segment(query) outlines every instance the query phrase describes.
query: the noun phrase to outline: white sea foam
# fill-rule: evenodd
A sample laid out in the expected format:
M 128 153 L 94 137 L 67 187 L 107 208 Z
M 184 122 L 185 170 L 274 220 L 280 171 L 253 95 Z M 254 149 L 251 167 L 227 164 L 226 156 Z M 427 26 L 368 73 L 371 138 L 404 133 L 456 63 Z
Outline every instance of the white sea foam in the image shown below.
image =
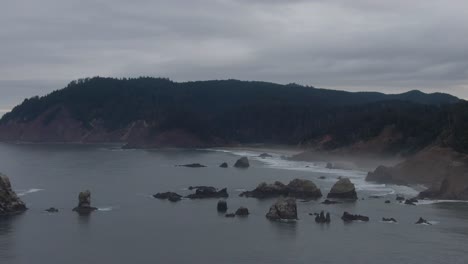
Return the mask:
M 102 211 L 104 212 L 111 211 L 119 207 L 111 206 L 107 206 L 109 207 L 98 207 L 98 211 Z
M 41 191 L 45 190 L 44 189 L 32 188 L 31 189 L 25 190 L 17 190 L 16 192 L 18 196 L 23 196 L 33 193 Z
M 350 178 L 355 185 L 357 191 L 364 191 L 369 193 L 369 195 L 383 196 L 392 195 L 396 193 L 408 196 L 415 196 L 419 193 L 418 188 L 414 188 L 406 186 L 402 186 L 386 184 L 378 184 L 365 181 L 365 177 L 367 176 L 367 171 L 346 169 L 330 169 L 326 168 L 326 162 L 314 162 L 296 161 L 284 159 L 280 153 L 268 153 L 273 156 L 271 157 L 262 158 L 258 156 L 265 151 L 230 149 L 207 149 L 207 150 L 227 153 L 238 156 L 245 156 L 252 160 L 263 163 L 266 168 L 311 172 L 315 175 L 321 175 L 326 177 L 318 180 L 331 183 L 336 181 L 338 177 L 345 177 Z
M 442 203 L 468 203 L 468 201 L 454 200 L 417 200 L 419 201 L 414 204 L 419 205 L 428 205 Z

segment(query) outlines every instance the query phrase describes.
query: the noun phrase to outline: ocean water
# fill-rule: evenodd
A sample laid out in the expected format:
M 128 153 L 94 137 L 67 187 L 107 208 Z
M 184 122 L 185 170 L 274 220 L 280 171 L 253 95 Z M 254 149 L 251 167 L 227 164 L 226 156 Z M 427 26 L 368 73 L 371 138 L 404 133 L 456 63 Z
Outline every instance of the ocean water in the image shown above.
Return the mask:
M 321 162 L 295 162 L 282 159 L 284 153 L 272 151 L 273 157 L 266 159 L 257 158 L 264 151 L 215 149 L 207 150 L 123 150 L 114 145 L 60 145 L 0 144 L 0 171 L 9 176 L 15 190 L 27 204 L 30 210 L 20 215 L 0 218 L 0 263 L 22 264 L 29 263 L 256 263 L 468 263 L 468 204 L 450 201 L 423 201 L 416 206 L 401 205 L 394 200 L 397 194 L 411 196 L 417 193 L 413 188 L 369 183 L 364 181 L 366 171 L 329 169 Z M 298 202 L 299 220 L 294 223 L 271 222 L 264 217 L 274 199 L 261 200 L 237 197 L 241 191 L 253 189 L 259 182 L 280 180 L 285 183 L 295 178 L 311 179 L 320 187 L 325 195 L 339 176 L 350 178 L 356 185 L 360 199 L 354 203 L 323 205 L 319 201 Z M 185 200 L 175 203 L 154 199 L 151 195 L 158 192 L 174 191 L 184 195 L 191 192 L 186 188 L 194 185 L 208 185 L 220 188 L 227 187 L 230 196 L 227 200 L 230 213 L 243 205 L 252 213 L 246 218 L 226 218 L 216 212 L 217 199 L 197 200 Z M 92 190 L 92 204 L 100 209 L 88 216 L 79 216 L 71 210 L 77 203 L 78 192 L 87 189 Z M 252 165 L 249 169 L 219 168 L 220 163 L 226 161 L 231 166 L 239 156 L 249 156 Z M 370 222 L 343 223 L 340 217 L 344 211 L 370 216 Z M 331 224 L 316 224 L 309 214 L 322 210 L 331 212 Z M 200 162 L 207 168 L 174 167 L 176 164 Z M 428 220 L 434 225 L 414 225 L 419 216 Z M 395 217 L 399 223 L 393 224 L 381 222 L 381 217 Z M 55 214 L 47 213 L 43 210 L 53 206 L 61 211 Z M 382 196 L 378 200 L 368 196 Z M 383 203 L 388 199 L 392 204 Z

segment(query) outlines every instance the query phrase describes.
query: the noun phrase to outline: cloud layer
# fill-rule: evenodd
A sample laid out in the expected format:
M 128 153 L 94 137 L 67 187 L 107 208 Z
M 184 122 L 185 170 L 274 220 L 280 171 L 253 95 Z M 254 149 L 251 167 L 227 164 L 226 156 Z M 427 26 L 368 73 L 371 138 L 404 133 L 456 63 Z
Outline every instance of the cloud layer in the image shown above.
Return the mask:
M 468 2 L 464 0 L 388 1 L 362 0 L 283 0 L 177 0 L 159 1 L 87 0 L 75 1 L 53 0 L 16 0 L 3 2 L 0 11 L 0 88 L 3 93 L 15 93 L 14 86 L 4 85 L 15 81 L 34 86 L 34 80 L 62 83 L 72 79 L 96 75 L 121 77 L 146 75 L 168 77 L 177 81 L 232 78 L 252 80 L 262 80 L 283 83 L 295 82 L 320 87 L 353 90 L 374 90 L 386 92 L 399 92 L 414 89 L 426 91 L 442 91 L 468 98 Z

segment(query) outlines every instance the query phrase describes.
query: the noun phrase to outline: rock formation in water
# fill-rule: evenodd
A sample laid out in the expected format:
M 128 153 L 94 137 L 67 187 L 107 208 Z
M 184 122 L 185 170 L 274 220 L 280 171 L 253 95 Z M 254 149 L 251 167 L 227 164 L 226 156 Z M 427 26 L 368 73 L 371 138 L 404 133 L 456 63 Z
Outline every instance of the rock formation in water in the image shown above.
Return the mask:
M 269 158 L 273 157 L 273 156 L 267 153 L 263 153 L 258 156 L 263 159 L 265 158 Z
M 346 222 L 355 221 L 365 221 L 365 222 L 369 221 L 369 217 L 356 214 L 356 215 L 351 214 L 347 212 L 344 212 L 341 218 L 342 218 L 342 220 Z
M 227 203 L 225 200 L 219 200 L 217 204 L 217 211 L 220 212 L 226 212 L 228 208 Z
M 229 196 L 226 188 L 220 189 L 222 190 L 218 190 L 214 187 L 208 186 L 198 186 L 193 189 L 195 189 L 195 193 L 187 195 L 186 198 L 193 199 L 214 198 L 225 198 Z
M 11 184 L 9 179 L 6 175 L 0 174 L 0 215 L 14 214 L 22 212 L 27 209 L 23 201 L 20 200 L 16 194 L 12 189 Z
M 247 157 L 242 157 L 236 161 L 234 165 L 234 167 L 239 168 L 248 168 L 250 166 L 249 161 Z
M 54 207 L 51 207 L 47 209 L 44 211 L 51 213 L 56 213 L 60 211 L 58 209 Z
M 78 206 L 73 209 L 73 211 L 75 211 L 79 213 L 80 214 L 88 214 L 96 210 L 97 210 L 97 208 L 91 206 L 91 192 L 88 190 L 87 190 L 79 193 L 78 200 Z
M 387 218 L 383 217 L 382 220 L 384 222 L 390 222 L 395 223 L 398 221 L 394 218 Z
M 266 215 L 266 219 L 267 218 L 271 220 L 296 220 L 298 219 L 297 214 L 297 210 L 296 199 L 292 198 L 281 198 L 270 207 L 269 211 Z
M 322 197 L 322 194 L 320 190 L 313 182 L 309 180 L 299 179 L 294 179 L 286 185 L 278 181 L 277 181 L 272 184 L 262 183 L 257 186 L 254 190 L 241 193 L 240 196 L 259 198 L 268 198 L 282 196 L 288 196 L 297 198 L 310 199 L 316 199 Z
M 315 220 L 316 223 L 330 223 L 331 221 L 330 214 L 327 212 L 325 215 L 324 211 L 322 211 L 318 214 L 314 214 L 316 215 Z
M 158 193 L 153 195 L 154 198 L 161 199 L 165 200 L 166 199 L 172 202 L 176 202 L 181 200 L 182 198 L 182 196 L 174 192 L 165 192 L 163 193 Z
M 354 200 L 358 199 L 354 184 L 347 178 L 341 178 L 333 185 L 329 193 L 328 192 L 327 198 L 331 198 L 350 199 Z
M 249 210 L 247 208 L 243 207 L 240 207 L 236 210 L 235 215 L 240 216 L 248 216 L 249 214 Z
M 425 218 L 420 217 L 416 223 L 414 224 L 421 224 L 432 225 L 431 223 L 424 219 Z
M 222 165 L 221 163 L 219 167 L 224 168 L 228 168 L 228 164 L 225 162 L 222 163 Z
M 175 166 L 182 167 L 197 168 L 201 168 L 206 167 L 206 166 L 199 163 L 190 163 L 192 164 L 187 164 L 177 165 Z

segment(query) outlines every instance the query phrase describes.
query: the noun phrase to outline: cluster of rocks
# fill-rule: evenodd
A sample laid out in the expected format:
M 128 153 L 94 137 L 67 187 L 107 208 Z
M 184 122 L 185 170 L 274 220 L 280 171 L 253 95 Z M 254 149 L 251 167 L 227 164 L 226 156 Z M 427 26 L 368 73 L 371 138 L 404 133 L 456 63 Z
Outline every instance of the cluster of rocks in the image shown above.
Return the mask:
M 286 196 L 298 198 L 311 199 L 316 199 L 322 197 L 322 194 L 320 190 L 312 181 L 308 180 L 298 179 L 294 179 L 286 185 L 278 181 L 277 181 L 272 184 L 268 184 L 264 182 L 258 185 L 254 190 L 241 193 L 240 196 L 248 197 L 261 198 L 269 198 L 282 196 Z
M 416 223 L 414 224 L 420 224 L 433 225 L 425 219 L 421 217 L 420 217 Z
M 195 190 L 195 192 L 184 197 L 190 199 L 218 198 L 226 198 L 229 196 L 227 192 L 227 188 L 222 188 L 224 189 L 219 190 L 214 187 L 210 186 L 191 186 L 187 189 L 191 190 Z M 177 202 L 181 200 L 183 196 L 174 192 L 163 192 L 161 193 L 157 193 L 152 196 L 155 198 L 164 200 L 168 200 L 172 202 Z
M 387 218 L 383 217 L 382 220 L 384 222 L 390 222 L 395 223 L 398 221 L 394 218 Z
M 249 212 L 248 208 L 244 207 L 240 207 L 234 212 L 236 213 L 226 213 L 225 216 L 226 217 L 230 217 L 241 216 L 241 217 L 250 215 L 249 214 Z M 226 200 L 219 200 L 217 204 L 217 211 L 221 213 L 224 213 L 227 212 L 228 208 Z
M 241 157 L 235 162 L 234 167 L 239 168 L 247 168 L 250 166 L 249 161 L 247 157 Z M 208 166 L 198 163 L 190 163 L 188 164 L 185 164 L 175 165 L 177 167 L 199 168 L 203 168 Z M 228 168 L 229 166 L 227 162 L 224 162 L 219 165 L 220 168 Z M 264 153 L 259 156 L 263 158 L 270 157 L 272 156 L 266 153 Z
M 324 211 L 322 211 L 318 214 L 319 213 L 315 213 L 315 222 L 318 223 L 330 223 L 331 221 L 330 215 L 328 211 L 325 215 Z
M 20 200 L 16 194 L 12 189 L 11 184 L 9 179 L 6 175 L 0 174 L 0 215 L 4 215 L 13 214 L 24 212 L 27 208 L 24 202 Z

